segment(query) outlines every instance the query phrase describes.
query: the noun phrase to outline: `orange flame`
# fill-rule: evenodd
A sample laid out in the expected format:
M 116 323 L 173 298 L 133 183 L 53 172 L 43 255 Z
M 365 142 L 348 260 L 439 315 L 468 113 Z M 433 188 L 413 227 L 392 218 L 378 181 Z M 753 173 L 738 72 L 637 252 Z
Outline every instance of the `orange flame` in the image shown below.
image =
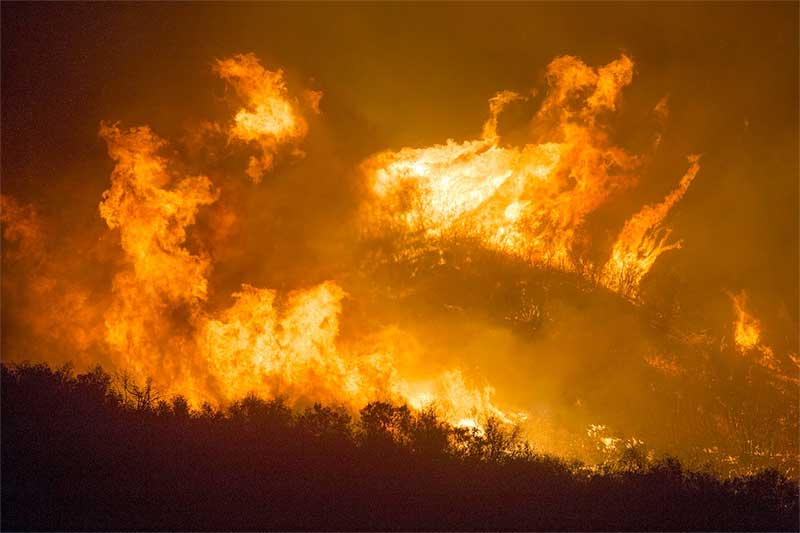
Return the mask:
M 174 180 L 167 161 L 159 153 L 166 143 L 145 127 L 122 130 L 116 124 L 103 124 L 100 131 L 116 164 L 111 176 L 111 188 L 104 193 L 99 211 L 111 229 L 117 229 L 130 267 L 114 278 L 112 303 L 105 316 L 106 341 L 118 365 L 140 378 L 155 376 L 157 383 L 170 392 L 183 394 L 195 403 L 210 397 L 225 403 L 251 392 L 285 396 L 291 401 L 326 401 L 358 408 L 372 400 L 387 399 L 422 407 L 419 394 L 426 394 L 450 421 L 475 420 L 492 415 L 511 420 L 492 404 L 493 389 L 470 390 L 459 371 L 451 369 L 423 386 L 398 375 L 390 346 L 375 349 L 338 347 L 339 321 L 345 291 L 332 281 L 280 297 L 275 291 L 243 285 L 232 306 L 213 316 L 205 310 L 210 258 L 190 253 L 184 246 L 187 227 L 191 226 L 200 207 L 213 203 L 217 197 L 208 178 L 201 176 Z
M 476 238 L 487 247 L 542 265 L 590 274 L 594 267 L 576 250 L 586 218 L 616 193 L 635 184 L 640 158 L 612 145 L 597 118 L 616 109 L 622 89 L 632 81 L 633 63 L 626 55 L 596 70 L 569 55 L 555 59 L 547 69 L 549 91 L 532 127 L 549 141 L 520 147 L 502 146 L 497 131 L 498 115 L 506 104 L 522 97 L 507 90 L 489 100 L 490 117 L 484 125 L 481 138 L 458 143 L 450 139 L 446 144 L 382 152 L 362 164 L 373 194 L 372 202 L 365 208 L 365 217 L 378 232 L 398 232 L 419 236 L 423 241 L 458 236 Z M 669 230 L 660 225 L 671 208 L 680 199 L 700 167 L 695 156 L 678 189 L 658 205 L 645 208 L 626 224 L 598 280 L 607 288 L 629 295 L 635 294 L 638 284 L 661 253 L 680 244 L 665 244 Z M 618 282 L 621 277 L 631 278 L 629 285 Z
M 299 111 L 299 101 L 289 98 L 282 70 L 272 71 L 264 69 L 255 54 L 243 54 L 217 61 L 216 70 L 219 76 L 231 85 L 245 102 L 245 108 L 238 111 L 229 130 L 229 138 L 249 143 L 255 143 L 261 148 L 261 157 L 250 157 L 247 173 L 254 183 L 258 183 L 264 174 L 272 168 L 274 156 L 280 145 L 297 142 L 305 136 L 308 130 L 307 122 Z M 322 93 L 317 91 L 306 91 L 303 96 L 309 108 L 315 113 L 319 113 L 319 103 Z
M 732 294 L 731 297 L 734 305 L 736 316 L 736 320 L 734 330 L 734 339 L 740 351 L 750 350 L 759 344 L 761 333 L 761 329 L 759 321 L 746 311 L 747 297 L 745 291 L 741 291 L 737 294 Z
M 633 296 L 642 279 L 663 252 L 682 247 L 682 241 L 667 244 L 671 229 L 663 225 L 663 221 L 673 207 L 683 196 L 699 170 L 699 156 L 693 155 L 689 157 L 690 167 L 682 178 L 678 187 L 674 190 L 660 203 L 646 206 L 626 222 L 613 247 L 612 253 L 601 274 L 601 281 L 605 286 L 624 294 Z
M 742 289 L 738 294 L 729 294 L 734 306 L 736 318 L 734 325 L 734 340 L 736 347 L 740 353 L 752 356 L 755 363 L 768 371 L 773 377 L 785 382 L 800 384 L 800 378 L 798 374 L 800 366 L 796 357 L 791 353 L 786 354 L 786 357 L 777 357 L 772 347 L 763 342 L 761 324 L 747 309 L 747 293 Z

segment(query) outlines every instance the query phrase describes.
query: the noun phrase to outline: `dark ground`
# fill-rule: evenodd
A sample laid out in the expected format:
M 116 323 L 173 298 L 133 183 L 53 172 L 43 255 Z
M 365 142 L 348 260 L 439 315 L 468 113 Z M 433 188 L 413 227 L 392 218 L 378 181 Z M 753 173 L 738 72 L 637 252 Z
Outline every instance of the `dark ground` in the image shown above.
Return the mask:
M 162 402 L 148 386 L 121 386 L 100 370 L 76 376 L 68 370 L 53 370 L 44 365 L 2 366 L 2 530 L 659 530 L 798 530 L 798 486 L 772 470 L 749 477 L 721 480 L 710 474 L 686 471 L 675 459 L 649 463 L 636 456 L 622 457 L 619 465 L 591 476 L 554 458 L 536 454 L 511 430 L 491 421 L 482 435 L 450 427 L 430 413 L 416 413 L 384 403 L 373 403 L 364 408 L 355 422 L 342 410 L 318 406 L 294 413 L 279 400 L 264 401 L 250 396 L 222 411 L 208 407 L 192 412 L 181 397 Z

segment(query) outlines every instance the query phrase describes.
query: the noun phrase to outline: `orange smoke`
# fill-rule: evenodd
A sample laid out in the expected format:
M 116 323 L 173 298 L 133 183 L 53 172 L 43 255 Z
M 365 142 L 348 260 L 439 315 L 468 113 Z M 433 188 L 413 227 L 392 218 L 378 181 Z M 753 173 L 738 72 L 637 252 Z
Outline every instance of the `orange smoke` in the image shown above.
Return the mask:
M 46 230 L 39 214 L 32 205 L 22 204 L 8 195 L 0 195 L 0 221 L 4 243 L 2 248 L 4 273 L 3 280 L 3 289 L 13 302 L 24 301 L 26 305 L 19 311 L 23 321 L 39 339 L 53 340 L 74 350 L 73 359 L 79 359 L 93 345 L 102 339 L 97 330 L 97 325 L 101 318 L 101 311 L 90 291 L 64 276 L 67 269 L 62 257 L 56 257 L 48 247 Z M 14 305 L 6 300 L 5 305 Z
M 11 250 L 4 246 L 3 251 L 4 257 L 19 258 L 36 258 L 41 259 L 43 252 L 43 246 L 41 225 L 38 215 L 32 206 L 21 204 L 11 197 L 6 195 L 0 195 L 0 224 L 2 224 L 2 236 L 6 243 L 12 245 Z
M 680 244 L 665 244 L 670 230 L 661 224 L 673 205 L 679 200 L 699 169 L 696 157 L 678 189 L 658 205 L 645 208 L 625 224 L 607 264 L 600 269 L 583 256 L 578 246 L 584 236 L 586 218 L 615 195 L 636 183 L 642 158 L 613 145 L 598 119 L 617 108 L 621 90 L 632 81 L 633 63 L 626 55 L 596 70 L 570 55 L 555 59 L 547 69 L 548 93 L 531 127 L 545 142 L 520 146 L 503 146 L 497 133 L 498 116 L 506 104 L 523 97 L 511 91 L 500 92 L 489 101 L 490 117 L 484 125 L 481 138 L 460 143 L 450 140 L 442 145 L 382 152 L 362 164 L 374 197 L 364 211 L 368 223 L 380 232 L 398 232 L 415 237 L 418 246 L 434 243 L 437 239 L 455 237 L 474 238 L 489 248 L 518 257 L 537 265 L 579 272 L 595 278 L 606 287 L 633 297 L 640 281 L 661 253 Z

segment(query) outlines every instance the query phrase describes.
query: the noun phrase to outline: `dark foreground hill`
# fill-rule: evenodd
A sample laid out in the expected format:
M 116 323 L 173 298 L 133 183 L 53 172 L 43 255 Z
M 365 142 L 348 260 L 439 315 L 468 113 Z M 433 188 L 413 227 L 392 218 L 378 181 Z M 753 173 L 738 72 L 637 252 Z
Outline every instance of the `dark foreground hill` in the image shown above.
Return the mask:
M 2 366 L 2 530 L 664 530 L 798 530 L 798 486 L 772 470 L 749 477 L 721 480 L 710 474 L 685 471 L 677 461 L 666 459 L 651 465 L 629 460 L 628 466 L 593 474 L 532 451 L 513 431 L 490 420 L 483 434 L 454 428 L 438 420 L 433 412 L 417 413 L 381 402 L 368 405 L 354 422 L 344 410 L 317 406 L 295 413 L 280 401 L 248 397 L 220 411 L 207 406 L 194 412 L 180 396 L 163 402 L 147 387 L 113 383 L 100 369 L 79 376 L 42 365 Z

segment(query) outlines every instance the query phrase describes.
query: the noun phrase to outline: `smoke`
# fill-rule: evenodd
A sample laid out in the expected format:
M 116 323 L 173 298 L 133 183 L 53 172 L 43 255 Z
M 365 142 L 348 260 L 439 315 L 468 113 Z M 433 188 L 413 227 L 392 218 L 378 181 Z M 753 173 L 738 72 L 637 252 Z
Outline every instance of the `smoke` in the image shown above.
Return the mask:
M 96 352 L 102 337 L 97 325 L 101 322 L 102 297 L 96 294 L 77 277 L 74 270 L 77 266 L 73 254 L 52 250 L 45 222 L 33 205 L 21 204 L 10 196 L 4 195 L 0 197 L 0 221 L 2 225 L 3 245 L 2 250 L 3 328 L 6 332 L 3 336 L 3 352 L 9 351 L 17 357 L 28 357 L 37 351 L 54 364 L 74 363 L 81 364 L 105 360 Z M 8 330 L 16 333 L 8 336 Z

